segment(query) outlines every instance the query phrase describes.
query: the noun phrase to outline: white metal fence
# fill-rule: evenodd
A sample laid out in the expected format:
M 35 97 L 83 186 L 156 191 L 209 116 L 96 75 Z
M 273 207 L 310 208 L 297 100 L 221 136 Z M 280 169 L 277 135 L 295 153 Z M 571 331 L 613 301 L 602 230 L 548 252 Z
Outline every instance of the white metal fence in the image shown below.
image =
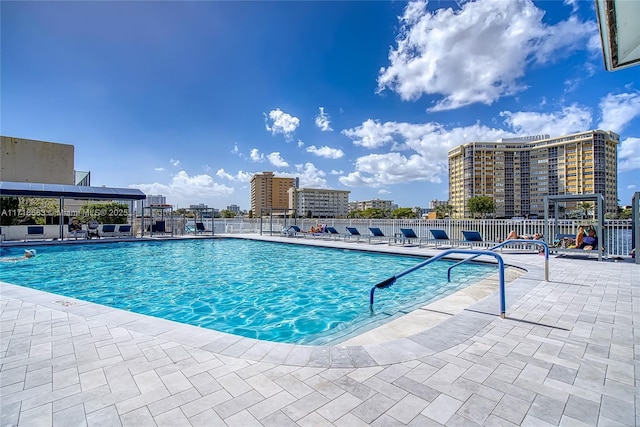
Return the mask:
M 215 219 L 215 233 L 251 233 L 258 232 L 274 234 L 279 234 L 285 228 L 294 223 L 304 230 L 309 230 L 319 222 L 334 227 L 341 233 L 348 234 L 346 227 L 355 227 L 362 235 L 370 235 L 369 227 L 379 227 L 386 236 L 393 237 L 400 232 L 400 228 L 412 228 L 420 238 L 432 238 L 430 229 L 443 229 L 452 240 L 463 240 L 462 230 L 469 230 L 479 231 L 484 240 L 493 242 L 505 239 L 512 229 L 519 235 L 541 233 L 547 243 L 553 243 L 554 221 L 550 220 L 546 230 L 544 220 L 486 220 L 474 219 L 452 220 L 396 219 L 272 219 L 267 218 L 239 219 Z M 604 224 L 605 236 L 601 241 L 604 245 L 607 254 L 615 256 L 628 256 L 632 248 L 631 244 L 632 224 L 631 220 L 605 220 Z M 575 234 L 581 225 L 597 225 L 587 220 L 558 220 L 557 233 Z M 206 229 L 210 229 L 210 219 Z

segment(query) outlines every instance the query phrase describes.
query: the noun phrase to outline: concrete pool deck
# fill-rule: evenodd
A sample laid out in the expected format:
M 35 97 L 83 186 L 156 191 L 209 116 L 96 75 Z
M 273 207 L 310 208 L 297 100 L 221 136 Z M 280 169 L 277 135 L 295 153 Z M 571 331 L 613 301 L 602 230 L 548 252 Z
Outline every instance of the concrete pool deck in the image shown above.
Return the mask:
M 507 286 L 507 319 L 500 319 L 497 291 L 484 296 L 457 294 L 454 301 L 417 310 L 409 322 L 355 337 L 339 345 L 319 347 L 289 345 L 248 339 L 132 313 L 0 282 L 0 426 L 172 426 L 417 425 L 631 426 L 640 424 L 640 264 L 551 256 L 549 282 L 544 282 L 544 258 L 535 254 L 516 254 L 505 251 L 501 254 L 507 263 L 527 270 Z M 326 240 L 262 237 L 266 240 L 385 251 L 433 256 L 442 250 Z M 425 321 L 420 315 L 437 317 L 437 321 Z M 233 237 L 261 238 L 255 235 Z

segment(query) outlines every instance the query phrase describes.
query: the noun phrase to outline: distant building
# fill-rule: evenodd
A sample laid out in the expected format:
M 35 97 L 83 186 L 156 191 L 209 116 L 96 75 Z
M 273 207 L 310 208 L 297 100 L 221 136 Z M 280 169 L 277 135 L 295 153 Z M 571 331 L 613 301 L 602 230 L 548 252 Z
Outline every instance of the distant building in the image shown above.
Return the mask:
M 75 171 L 75 185 L 80 186 L 91 186 L 91 175 L 90 171 Z
M 434 210 L 438 207 L 441 206 L 445 206 L 449 205 L 449 200 L 441 200 L 433 199 L 435 200 L 431 200 L 429 204 L 429 210 Z
M 240 212 L 240 207 L 237 205 L 233 204 L 228 206 L 227 206 L 226 210 L 227 210 L 236 214 L 237 216 Z
M 74 156 L 74 146 L 72 145 L 5 136 L 0 136 L 0 181 L 75 185 Z
M 269 213 L 265 210 L 269 208 L 284 209 L 289 209 L 289 194 L 288 192 L 290 188 L 297 188 L 298 184 L 298 178 L 283 178 L 275 177 L 273 172 L 265 172 L 254 174 L 251 180 L 251 210 L 254 216 L 260 216 Z
M 333 218 L 346 217 L 348 213 L 349 195 L 351 191 L 341 190 L 302 188 L 291 188 L 289 191 L 289 204 L 290 208 L 295 209 L 298 216 L 308 216 L 320 218 Z
M 504 139 L 497 142 L 468 142 L 449 151 L 449 191 L 450 203 L 456 211 L 455 216 L 470 217 L 466 202 L 472 197 L 481 196 L 491 197 L 495 204 L 495 217 L 513 217 L 544 216 L 544 197 L 548 195 L 583 194 L 601 193 L 605 199 L 605 212 L 617 212 L 617 148 L 620 136 L 611 131 L 593 130 L 553 138 L 543 135 L 533 137 Z M 566 209 L 576 208 L 567 203 Z
M 357 211 L 363 211 L 367 209 L 380 209 L 386 211 L 391 211 L 397 208 L 397 204 L 394 204 L 393 201 L 387 200 L 382 200 L 377 198 L 369 200 L 361 201 L 354 201 L 348 203 L 348 212 Z
M 143 203 L 144 207 L 148 207 L 152 205 L 166 205 L 166 197 L 161 195 L 147 195 L 145 200 L 136 201 L 135 211 L 138 215 L 142 215 Z

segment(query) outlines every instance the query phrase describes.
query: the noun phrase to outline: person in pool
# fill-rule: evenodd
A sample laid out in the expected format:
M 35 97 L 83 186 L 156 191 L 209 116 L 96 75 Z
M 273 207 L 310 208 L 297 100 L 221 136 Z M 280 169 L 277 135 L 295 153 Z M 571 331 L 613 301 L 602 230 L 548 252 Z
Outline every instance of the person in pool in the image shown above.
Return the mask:
M 21 257 L 12 257 L 0 258 L 0 261 L 5 262 L 13 262 L 27 260 L 33 257 L 35 257 L 36 253 L 37 252 L 33 249 L 26 249 L 23 256 Z

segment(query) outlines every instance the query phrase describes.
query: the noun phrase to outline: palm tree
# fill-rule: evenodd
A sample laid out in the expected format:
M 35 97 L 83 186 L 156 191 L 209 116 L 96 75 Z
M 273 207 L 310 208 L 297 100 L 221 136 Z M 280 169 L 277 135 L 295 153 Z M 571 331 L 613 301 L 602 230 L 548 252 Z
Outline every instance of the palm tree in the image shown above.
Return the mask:
M 582 212 L 583 212 L 583 218 L 588 218 L 591 211 L 593 207 L 593 204 L 589 202 L 581 202 L 577 204 L 578 209 Z

